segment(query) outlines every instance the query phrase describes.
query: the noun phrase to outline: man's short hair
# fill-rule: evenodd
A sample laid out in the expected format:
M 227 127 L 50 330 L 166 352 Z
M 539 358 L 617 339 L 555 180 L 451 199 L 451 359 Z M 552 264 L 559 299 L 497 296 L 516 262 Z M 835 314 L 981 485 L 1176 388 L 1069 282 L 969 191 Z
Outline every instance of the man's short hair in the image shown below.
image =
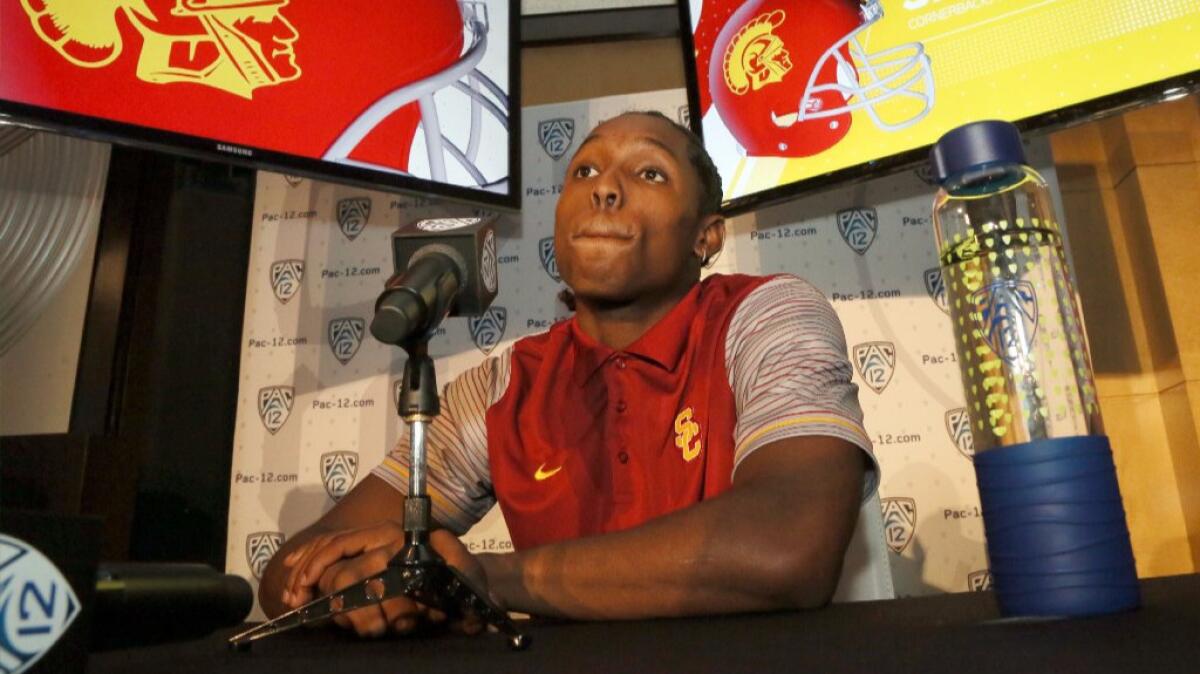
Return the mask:
M 664 120 L 685 136 L 687 143 L 687 158 L 697 174 L 701 188 L 699 215 L 704 216 L 719 212 L 723 194 L 721 177 L 711 157 L 706 150 L 700 137 L 688 127 L 679 123 L 657 110 L 636 110 L 623 113 L 649 116 Z

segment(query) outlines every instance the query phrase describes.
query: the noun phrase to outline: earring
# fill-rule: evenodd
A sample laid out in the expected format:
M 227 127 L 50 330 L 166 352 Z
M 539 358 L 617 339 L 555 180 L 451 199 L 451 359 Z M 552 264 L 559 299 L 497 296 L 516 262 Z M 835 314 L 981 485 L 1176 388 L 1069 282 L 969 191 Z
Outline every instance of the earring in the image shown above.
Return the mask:
M 707 248 L 704 248 L 702 253 L 698 252 L 697 257 L 700 261 L 701 267 L 706 267 L 709 261 L 709 257 Z

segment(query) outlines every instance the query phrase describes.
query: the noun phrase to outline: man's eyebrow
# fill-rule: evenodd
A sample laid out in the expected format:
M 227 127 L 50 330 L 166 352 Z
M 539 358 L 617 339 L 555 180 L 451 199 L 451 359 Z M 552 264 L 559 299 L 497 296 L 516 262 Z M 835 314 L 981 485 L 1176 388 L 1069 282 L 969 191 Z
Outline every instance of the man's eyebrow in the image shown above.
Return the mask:
M 640 142 L 644 142 L 656 146 L 677 160 L 682 161 L 682 158 L 678 157 L 672 148 L 660 140 L 652 136 L 637 136 L 634 140 Z M 593 133 L 588 136 L 580 145 L 576 152 L 581 152 L 587 144 L 601 137 Z

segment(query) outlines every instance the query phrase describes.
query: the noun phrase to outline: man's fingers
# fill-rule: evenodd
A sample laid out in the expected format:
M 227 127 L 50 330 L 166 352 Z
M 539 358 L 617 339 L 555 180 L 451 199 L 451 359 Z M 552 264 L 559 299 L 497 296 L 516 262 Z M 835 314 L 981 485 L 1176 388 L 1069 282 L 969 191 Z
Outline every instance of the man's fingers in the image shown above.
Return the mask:
M 426 608 L 422 605 L 407 597 L 397 597 L 386 600 L 379 605 L 384 615 L 385 620 L 395 628 L 398 622 L 411 620 L 414 626 L 421 616 L 426 613 Z M 409 631 L 396 629 L 396 631 Z
M 346 557 L 351 557 L 362 553 L 368 548 L 369 538 L 366 534 L 357 531 L 337 535 L 332 537 L 322 546 L 302 562 L 302 566 L 298 567 L 299 573 L 297 580 L 300 585 L 315 585 L 329 566 Z
M 386 633 L 388 625 L 379 606 L 375 605 L 362 608 L 343 614 L 350 622 L 354 631 L 361 637 L 379 637 Z
M 288 591 L 294 596 L 307 589 L 306 584 L 301 582 L 300 577 L 307 561 L 319 550 L 324 547 L 330 537 L 329 535 L 323 534 L 310 540 L 297 549 L 293 555 L 289 555 L 289 559 L 295 557 L 296 560 L 289 570 L 285 586 Z

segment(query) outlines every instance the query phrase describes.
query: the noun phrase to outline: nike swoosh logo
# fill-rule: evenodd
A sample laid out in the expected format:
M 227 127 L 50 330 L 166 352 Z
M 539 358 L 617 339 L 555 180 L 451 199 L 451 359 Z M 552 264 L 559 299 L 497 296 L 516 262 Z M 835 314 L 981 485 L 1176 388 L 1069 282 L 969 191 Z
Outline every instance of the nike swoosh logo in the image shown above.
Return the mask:
M 545 470 L 545 462 L 535 471 L 534 478 L 538 481 L 543 481 L 555 475 L 561 471 L 563 467 L 561 465 L 550 470 Z

